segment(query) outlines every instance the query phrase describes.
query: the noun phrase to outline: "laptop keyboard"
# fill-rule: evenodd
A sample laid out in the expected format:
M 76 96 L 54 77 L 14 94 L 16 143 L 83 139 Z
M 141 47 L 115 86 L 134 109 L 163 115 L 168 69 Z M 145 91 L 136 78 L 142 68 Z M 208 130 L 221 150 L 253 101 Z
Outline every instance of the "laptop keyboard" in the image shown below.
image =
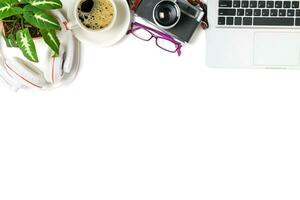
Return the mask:
M 222 27 L 277 27 L 295 27 L 300 28 L 300 1 L 274 1 L 266 0 L 268 1 L 260 0 L 219 0 L 218 17 L 218 25 Z

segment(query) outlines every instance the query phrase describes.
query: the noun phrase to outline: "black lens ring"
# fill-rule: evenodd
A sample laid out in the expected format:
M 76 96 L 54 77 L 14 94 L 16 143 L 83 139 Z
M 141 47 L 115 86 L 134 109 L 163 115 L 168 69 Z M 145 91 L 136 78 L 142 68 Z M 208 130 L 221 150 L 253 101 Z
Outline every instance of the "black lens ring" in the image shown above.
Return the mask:
M 158 3 L 155 7 L 153 11 L 153 16 L 154 20 L 159 26 L 167 28 L 174 27 L 172 26 L 176 25 L 179 20 L 180 16 L 180 9 L 179 11 L 178 6 L 175 2 L 167 0 L 166 0 Z

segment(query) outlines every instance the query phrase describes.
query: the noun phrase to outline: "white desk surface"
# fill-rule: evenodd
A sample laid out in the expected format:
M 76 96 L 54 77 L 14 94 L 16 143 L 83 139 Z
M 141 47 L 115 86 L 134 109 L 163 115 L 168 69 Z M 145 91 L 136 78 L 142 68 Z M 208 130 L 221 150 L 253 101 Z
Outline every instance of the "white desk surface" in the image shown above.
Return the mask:
M 4 87 L 0 87 L 1 97 L 0 122 L 0 199 L 7 200 L 27 199 L 34 200 L 80 200 L 84 199 L 137 200 L 177 200 L 263 199 L 299 199 L 300 164 L 299 160 L 300 140 L 299 132 L 300 100 L 300 71 L 276 70 L 250 70 L 210 69 L 205 66 L 205 34 L 201 33 L 194 43 L 183 48 L 182 57 L 166 53 L 158 49 L 153 42 L 143 42 L 131 36 L 112 48 L 102 49 L 83 45 L 82 62 L 81 71 L 73 84 L 50 92 L 28 91 L 13 93 Z

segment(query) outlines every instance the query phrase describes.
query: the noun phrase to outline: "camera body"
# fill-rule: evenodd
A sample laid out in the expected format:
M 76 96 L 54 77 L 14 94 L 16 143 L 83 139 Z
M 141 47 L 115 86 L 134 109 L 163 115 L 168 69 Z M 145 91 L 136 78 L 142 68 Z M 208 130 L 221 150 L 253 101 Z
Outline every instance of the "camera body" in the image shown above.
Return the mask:
M 139 6 L 136 12 L 137 15 L 153 24 L 153 25 L 162 30 L 169 33 L 173 36 L 181 41 L 185 42 L 189 42 L 197 28 L 198 28 L 204 13 L 201 9 L 192 5 L 185 0 L 143 0 Z

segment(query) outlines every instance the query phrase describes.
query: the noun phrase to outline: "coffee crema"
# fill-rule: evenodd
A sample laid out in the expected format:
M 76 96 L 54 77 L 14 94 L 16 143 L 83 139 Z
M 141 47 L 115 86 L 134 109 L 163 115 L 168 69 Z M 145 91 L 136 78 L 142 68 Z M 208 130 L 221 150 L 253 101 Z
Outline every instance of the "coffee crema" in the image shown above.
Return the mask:
M 92 0 L 94 1 L 94 5 L 91 11 L 87 13 L 81 10 L 81 6 L 79 6 L 78 11 L 78 16 L 82 24 L 86 27 L 93 30 L 97 30 L 105 28 L 110 25 L 113 19 L 115 12 L 114 14 L 114 9 L 111 0 Z M 80 5 L 85 1 L 83 0 Z

